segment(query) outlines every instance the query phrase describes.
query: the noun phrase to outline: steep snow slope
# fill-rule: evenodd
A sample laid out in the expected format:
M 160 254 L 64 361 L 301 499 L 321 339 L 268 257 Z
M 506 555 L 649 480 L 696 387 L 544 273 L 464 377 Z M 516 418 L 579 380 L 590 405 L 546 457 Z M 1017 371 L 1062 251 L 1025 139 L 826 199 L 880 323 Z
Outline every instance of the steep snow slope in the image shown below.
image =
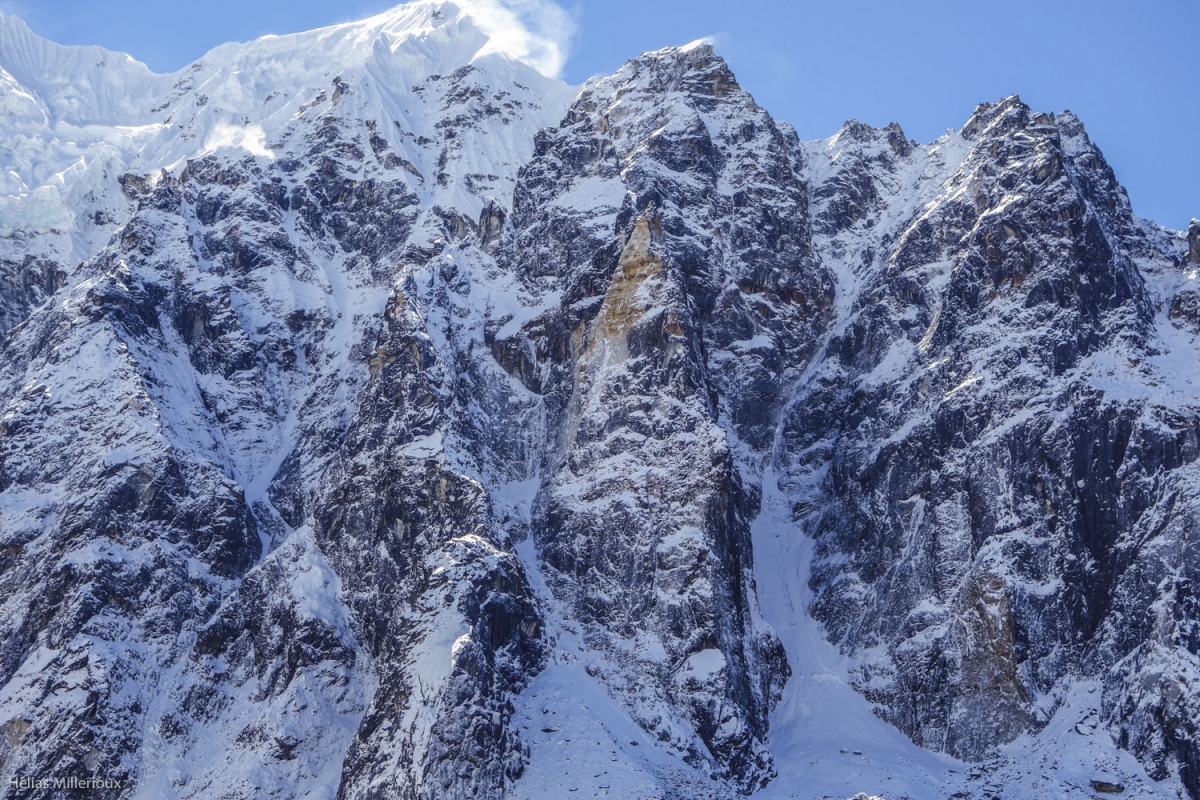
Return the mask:
M 220 153 L 224 158 L 285 156 L 283 139 L 339 102 L 341 118 L 374 122 L 373 138 L 391 147 L 396 164 L 410 170 L 424 203 L 461 211 L 476 219 L 486 196 L 509 197 L 516 168 L 529 154 L 532 132 L 554 122 L 574 91 L 503 54 L 470 17 L 451 4 L 413 3 L 366 20 L 303 33 L 221 46 L 173 75 L 156 75 L 130 57 L 94 47 L 63 47 L 38 38 L 18 18 L 0 14 L 0 101 L 7 113 L 0 117 L 0 132 L 7 145 L 0 154 L 0 255 L 9 271 L 32 258 L 66 272 L 95 253 L 130 216 L 137 191 L 155 185 L 163 168 L 176 174 L 186 161 Z M 466 126 L 452 111 L 472 98 L 496 125 Z M 472 76 L 465 78 L 455 73 L 469 66 Z M 485 98 L 480 85 L 496 90 Z

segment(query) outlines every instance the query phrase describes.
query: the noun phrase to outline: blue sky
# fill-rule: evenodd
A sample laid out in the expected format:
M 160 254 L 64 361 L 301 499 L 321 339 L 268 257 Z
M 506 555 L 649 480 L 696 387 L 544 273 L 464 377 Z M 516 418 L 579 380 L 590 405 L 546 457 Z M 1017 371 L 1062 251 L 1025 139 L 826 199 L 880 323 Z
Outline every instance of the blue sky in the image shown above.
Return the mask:
M 1139 214 L 1179 229 L 1200 213 L 1200 5 L 1196 0 L 1007 0 L 989 3 L 966 0 L 844 0 L 823 2 L 764 0 L 566 0 L 562 4 L 576 23 L 562 77 L 574 82 L 615 69 L 626 59 L 646 50 L 712 35 L 744 85 L 775 117 L 788 121 L 807 139 L 832 135 L 848 117 L 876 125 L 898 121 L 910 137 L 925 141 L 963 123 L 977 103 L 1015 93 L 1038 110 L 1077 112 L 1125 185 Z M 220 42 L 295 31 L 369 15 L 395 4 L 382 0 L 211 0 L 0 0 L 0 8 L 23 16 L 38 33 L 65 44 L 93 43 L 128 52 L 160 71 L 177 70 Z M 533 13 L 546 0 L 509 0 Z

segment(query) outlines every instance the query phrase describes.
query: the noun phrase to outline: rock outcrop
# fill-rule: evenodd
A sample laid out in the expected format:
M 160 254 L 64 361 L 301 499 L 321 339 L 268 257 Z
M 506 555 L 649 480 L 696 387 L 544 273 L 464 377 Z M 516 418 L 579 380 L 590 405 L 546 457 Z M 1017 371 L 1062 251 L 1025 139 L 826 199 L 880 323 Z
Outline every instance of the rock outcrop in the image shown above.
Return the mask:
M 827 151 L 834 165 L 850 161 L 853 180 L 840 170 L 813 190 L 829 223 L 815 241 L 819 253 L 841 253 L 858 291 L 845 304 L 808 382 L 793 399 L 782 439 L 803 522 L 816 540 L 814 613 L 836 643 L 856 658 L 855 683 L 894 723 L 922 745 L 975 760 L 1048 720 L 1067 681 L 1082 675 L 1106 676 L 1105 714 L 1115 730 L 1127 731 L 1133 707 L 1145 702 L 1161 711 L 1182 700 L 1150 700 L 1141 687 L 1157 683 L 1159 664 L 1192 664 L 1195 648 L 1172 628 L 1162 644 L 1148 644 L 1152 612 L 1174 592 L 1176 570 L 1190 571 L 1188 491 L 1200 418 L 1180 386 L 1157 318 L 1180 261 L 1173 246 L 1140 229 L 1112 172 L 1072 115 L 1035 115 L 1015 98 L 980 107 L 964 128 L 925 151 L 897 152 L 890 133 L 847 126 Z M 1194 793 L 1195 736 L 1186 725 L 1140 723 L 1151 742 L 1130 745 L 1164 778 L 1176 763 Z M 913 211 L 898 216 L 892 210 L 907 193 Z M 877 198 L 864 212 L 862 198 Z
M 100 49 L 58 48 L 0 15 L 0 129 L 64 178 L 52 187 L 14 159 L 0 221 L 0 780 L 45 776 L 109 782 L 108 797 L 516 798 L 578 789 L 581 778 L 632 797 L 731 796 L 781 790 L 773 743 L 812 719 L 779 713 L 795 680 L 849 681 L 872 709 L 921 747 L 991 765 L 1024 733 L 1035 743 L 1079 691 L 1096 690 L 1087 744 L 1121 767 L 1106 784 L 1200 794 L 1200 628 L 1198 355 L 1200 226 L 1174 232 L 1136 218 L 1114 174 L 1073 114 L 1037 114 L 1013 97 L 979 107 L 963 127 L 928 145 L 853 121 L 828 141 L 805 143 L 755 103 L 708 44 L 655 50 L 575 90 L 509 57 L 452 3 L 419 2 L 357 24 L 220 48 L 178 74 L 162 77 Z M 765 535 L 788 543 L 770 551 L 812 558 L 810 610 L 845 663 L 845 674 L 797 675 L 760 609 L 754 546 Z M 58 165 L 68 133 L 82 160 L 73 172 Z M 83 796 L 38 787 L 13 796 Z M 95 98 L 69 103 L 63 80 Z

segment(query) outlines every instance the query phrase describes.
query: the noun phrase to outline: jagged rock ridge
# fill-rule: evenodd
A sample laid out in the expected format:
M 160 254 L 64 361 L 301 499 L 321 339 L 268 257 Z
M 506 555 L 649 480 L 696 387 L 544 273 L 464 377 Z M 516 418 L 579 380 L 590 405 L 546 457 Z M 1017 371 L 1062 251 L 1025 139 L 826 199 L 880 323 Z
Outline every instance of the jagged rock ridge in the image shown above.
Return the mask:
M 707 44 L 651 52 L 575 91 L 493 48 L 469 14 L 448 3 L 414 3 L 360 23 L 219 49 L 171 77 L 96 48 L 59 48 L 0 16 L 4 132 L 13 142 L 0 215 L 0 552 L 1 778 L 53 774 L 121 781 L 113 796 L 526 797 L 587 786 L 647 797 L 792 791 L 806 764 L 780 761 L 773 747 L 813 721 L 791 703 L 814 676 L 795 673 L 759 606 L 799 618 L 808 612 L 757 581 L 756 542 L 789 559 L 811 557 L 812 613 L 846 658 L 844 679 L 916 745 L 986 764 L 996 775 L 1053 771 L 1004 748 L 1023 734 L 1054 736 L 1083 686 L 1100 693 L 1081 728 L 1095 759 L 1154 797 L 1178 783 L 1200 796 L 1197 683 L 1195 346 L 1200 227 L 1176 233 L 1136 218 L 1106 162 L 1071 114 L 1037 115 L 1014 98 L 981 106 L 962 129 L 924 146 L 899 130 L 849 123 L 831 140 L 806 144 L 754 103 Z M 1055 772 L 1047 796 L 1070 796 L 1073 776 Z

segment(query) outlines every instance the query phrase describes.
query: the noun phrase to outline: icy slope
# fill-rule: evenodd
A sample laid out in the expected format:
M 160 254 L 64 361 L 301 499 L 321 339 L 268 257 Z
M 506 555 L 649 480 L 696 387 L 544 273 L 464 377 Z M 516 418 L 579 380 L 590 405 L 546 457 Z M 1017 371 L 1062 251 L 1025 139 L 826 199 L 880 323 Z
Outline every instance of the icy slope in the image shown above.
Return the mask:
M 366 20 L 303 33 L 221 46 L 173 75 L 156 75 L 130 57 L 94 47 L 63 47 L 38 38 L 18 18 L 0 14 L 0 128 L 6 146 L 0 154 L 0 256 L 7 274 L 28 263 L 51 263 L 62 273 L 93 255 L 130 216 L 137 191 L 157 182 L 162 169 L 176 174 L 186 160 L 217 153 L 232 159 L 246 154 L 272 160 L 284 146 L 283 139 L 337 104 L 342 118 L 374 122 L 374 139 L 391 147 L 397 165 L 408 165 L 427 204 L 463 211 L 475 219 L 486 196 L 509 197 L 516 167 L 530 155 L 533 132 L 555 122 L 574 91 L 506 55 L 469 16 L 450 3 L 412 3 Z M 468 126 L 452 110 L 474 99 L 495 125 Z M 497 90 L 485 96 L 481 85 Z

